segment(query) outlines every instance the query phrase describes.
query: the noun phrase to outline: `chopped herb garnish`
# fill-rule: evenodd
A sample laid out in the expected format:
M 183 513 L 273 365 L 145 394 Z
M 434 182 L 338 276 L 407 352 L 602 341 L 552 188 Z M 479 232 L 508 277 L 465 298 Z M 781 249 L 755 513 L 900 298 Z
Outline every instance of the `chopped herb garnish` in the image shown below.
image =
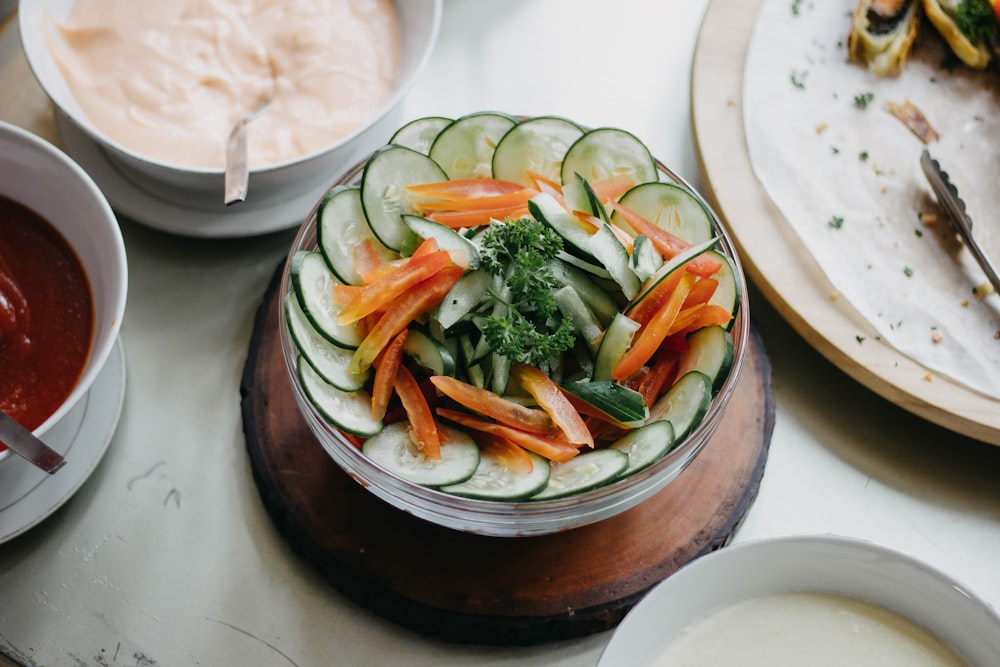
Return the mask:
M 828 226 L 835 229 L 842 229 L 844 222 L 844 218 L 840 216 L 832 216 L 828 222 Z
M 923 232 L 921 229 L 917 228 L 915 228 L 914 231 L 916 236 L 919 238 L 923 236 Z
M 854 96 L 854 105 L 860 109 L 865 109 L 868 105 L 874 98 L 874 93 L 870 92 L 864 92 Z
M 573 323 L 569 318 L 561 316 L 552 292 L 556 281 L 548 262 L 563 249 L 561 237 L 546 224 L 529 217 L 492 223 L 483 236 L 480 252 L 483 269 L 492 275 L 502 277 L 510 298 L 490 292 L 495 301 L 506 306 L 504 315 L 494 314 L 485 319 L 483 333 L 493 350 L 511 360 L 536 365 L 571 347 L 575 341 Z
M 914 272 L 912 268 L 908 266 L 905 266 L 903 270 L 904 276 L 905 274 L 907 278 L 912 277 Z
M 869 157 L 869 153 L 866 151 L 861 151 L 858 155 L 859 160 L 863 161 L 867 161 Z
M 863 343 L 865 339 L 865 337 L 861 335 L 856 335 L 856 340 L 858 343 L 859 344 Z
M 998 37 L 1000 31 L 992 6 L 988 0 L 965 0 L 957 5 L 954 18 L 956 25 L 960 30 L 971 42 L 989 44 Z
M 792 0 L 791 5 L 791 11 L 792 15 L 797 16 L 800 14 L 800 10 L 802 2 L 802 0 Z
M 790 77 L 791 82 L 794 87 L 801 89 L 805 89 L 805 80 L 808 74 L 808 71 L 802 70 L 792 70 Z
M 840 152 L 840 151 L 839 147 L 833 146 L 832 145 L 831 150 L 834 155 L 838 155 Z

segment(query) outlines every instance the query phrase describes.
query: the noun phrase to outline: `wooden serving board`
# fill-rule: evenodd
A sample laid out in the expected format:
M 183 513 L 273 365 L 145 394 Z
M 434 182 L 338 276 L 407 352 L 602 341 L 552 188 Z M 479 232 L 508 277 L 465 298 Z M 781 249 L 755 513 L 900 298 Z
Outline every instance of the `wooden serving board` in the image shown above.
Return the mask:
M 725 545 L 751 504 L 762 476 L 774 422 L 769 363 L 759 337 L 754 333 L 737 387 L 716 433 L 688 469 L 668 487 L 640 505 L 617 516 L 592 525 L 541 537 L 499 538 L 470 534 L 441 527 L 396 509 L 364 489 L 336 465 L 312 435 L 296 405 L 284 365 L 278 334 L 277 276 L 268 289 L 258 313 L 241 387 L 244 428 L 253 474 L 264 505 L 293 550 L 321 572 L 343 595 L 414 631 L 452 642 L 515 645 L 576 637 L 613 628 L 649 589 L 692 559 Z
M 762 0 L 712 0 L 707 8 L 696 47 L 692 71 L 692 120 L 704 194 L 724 221 L 733 238 L 746 272 L 768 301 L 810 345 L 848 375 L 882 397 L 919 416 L 955 432 L 1000 446 L 1000 401 L 933 372 L 885 342 L 872 325 L 844 299 L 831 299 L 836 290 L 756 179 L 746 144 L 743 120 L 743 71 L 752 31 Z

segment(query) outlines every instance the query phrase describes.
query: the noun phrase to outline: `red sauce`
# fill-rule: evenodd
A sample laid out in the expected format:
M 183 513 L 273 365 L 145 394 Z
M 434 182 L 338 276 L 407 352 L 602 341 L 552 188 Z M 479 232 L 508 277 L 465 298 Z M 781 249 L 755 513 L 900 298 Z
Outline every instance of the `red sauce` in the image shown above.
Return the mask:
M 74 388 L 86 363 L 94 331 L 94 310 L 89 281 L 75 252 L 55 228 L 33 211 L 0 195 L 0 408 L 29 429 L 36 429 L 57 409 Z

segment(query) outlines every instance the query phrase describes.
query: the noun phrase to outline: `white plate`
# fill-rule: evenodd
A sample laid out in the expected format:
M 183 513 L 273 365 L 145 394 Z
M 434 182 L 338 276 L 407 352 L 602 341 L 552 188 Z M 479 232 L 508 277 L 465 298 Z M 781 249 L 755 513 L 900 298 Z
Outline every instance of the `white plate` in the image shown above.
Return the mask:
M 817 535 L 762 539 L 729 546 L 695 560 L 658 585 L 625 616 L 602 655 L 597 667 L 654 665 L 670 641 L 694 621 L 737 601 L 781 592 L 816 591 L 842 594 L 884 607 L 920 625 L 958 651 L 973 665 L 1000 665 L 1000 618 L 990 605 L 954 579 L 912 557 L 868 541 L 830 535 Z
M 263 205 L 254 203 L 252 185 L 246 202 L 226 208 L 219 193 L 219 209 L 210 209 L 168 197 L 166 193 L 157 193 L 152 183 L 147 184 L 125 174 L 111 162 L 101 148 L 63 114 L 56 109 L 56 121 L 62 146 L 68 154 L 78 162 L 97 184 L 115 211 L 128 218 L 163 231 L 187 236 L 209 238 L 232 238 L 259 235 L 296 227 L 302 223 L 339 174 L 331 172 L 330 179 L 279 202 L 269 199 Z
M 47 432 L 44 438 L 47 444 L 65 457 L 67 463 L 53 476 L 43 472 L 16 456 L 6 459 L 0 466 L 0 544 L 12 539 L 38 524 L 60 507 L 75 493 L 94 470 L 106 451 L 116 428 L 123 404 L 125 388 L 125 362 L 122 344 L 119 337 L 105 365 L 88 392 L 64 418 Z

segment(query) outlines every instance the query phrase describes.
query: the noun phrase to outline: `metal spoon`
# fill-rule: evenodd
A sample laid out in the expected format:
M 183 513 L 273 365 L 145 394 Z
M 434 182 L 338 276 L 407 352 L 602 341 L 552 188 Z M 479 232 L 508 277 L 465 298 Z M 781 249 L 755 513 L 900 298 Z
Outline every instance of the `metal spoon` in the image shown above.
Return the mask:
M 271 103 L 273 98 L 269 96 L 256 107 L 237 121 L 231 129 L 226 147 L 225 188 L 225 204 L 228 206 L 245 200 L 248 186 L 248 169 L 246 125 L 261 115 Z
M 35 466 L 52 475 L 61 468 L 66 462 L 63 456 L 53 450 L 35 435 L 6 413 L 0 410 L 0 442 Z

